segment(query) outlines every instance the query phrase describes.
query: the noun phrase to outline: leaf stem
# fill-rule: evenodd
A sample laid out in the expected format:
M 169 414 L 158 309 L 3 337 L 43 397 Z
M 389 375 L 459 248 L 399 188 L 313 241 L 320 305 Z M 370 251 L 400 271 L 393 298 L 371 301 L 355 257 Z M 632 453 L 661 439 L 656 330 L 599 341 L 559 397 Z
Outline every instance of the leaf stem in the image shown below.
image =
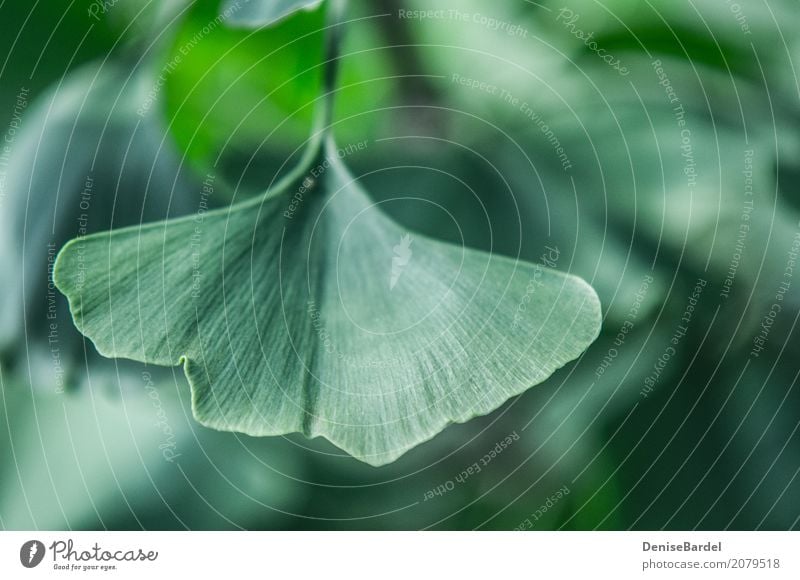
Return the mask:
M 404 103 L 415 105 L 438 104 L 441 100 L 441 94 L 437 87 L 431 83 L 429 78 L 421 75 L 426 69 L 423 58 L 419 51 L 419 47 L 417 42 L 409 29 L 407 21 L 397 21 L 397 15 L 402 12 L 403 4 L 398 0 L 379 0 L 380 11 L 390 14 L 390 17 L 379 18 L 377 21 L 387 41 L 387 52 L 397 74 L 403 78 L 403 82 L 400 86 L 401 96 Z
M 328 0 L 328 8 L 324 54 L 325 58 L 325 65 L 323 75 L 323 88 L 324 94 L 319 123 L 319 132 L 324 136 L 330 135 L 331 130 L 337 85 L 342 41 L 344 34 L 344 19 L 346 0 Z

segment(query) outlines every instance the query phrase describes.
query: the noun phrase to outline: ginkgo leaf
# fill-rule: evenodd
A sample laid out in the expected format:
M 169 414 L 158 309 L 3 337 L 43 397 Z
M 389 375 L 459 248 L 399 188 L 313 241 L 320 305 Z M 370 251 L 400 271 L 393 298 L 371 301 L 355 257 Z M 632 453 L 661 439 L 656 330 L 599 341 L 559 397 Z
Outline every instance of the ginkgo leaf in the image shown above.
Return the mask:
M 271 26 L 300 10 L 313 10 L 320 6 L 323 0 L 227 0 L 222 5 L 221 14 L 226 17 L 226 24 L 231 27 L 256 28 Z
M 352 455 L 376 466 L 386 463 L 441 431 L 446 425 L 488 413 L 580 355 L 597 336 L 600 326 L 600 304 L 591 287 L 576 277 L 531 264 L 414 235 L 390 220 L 346 171 L 331 140 L 313 156 L 311 162 L 266 196 L 206 214 L 100 234 L 71 242 L 61 251 L 55 267 L 55 283 L 68 298 L 76 325 L 105 356 L 129 358 L 158 365 L 183 365 L 193 391 L 193 412 L 207 426 L 259 436 L 301 432 L 310 437 L 323 436 Z

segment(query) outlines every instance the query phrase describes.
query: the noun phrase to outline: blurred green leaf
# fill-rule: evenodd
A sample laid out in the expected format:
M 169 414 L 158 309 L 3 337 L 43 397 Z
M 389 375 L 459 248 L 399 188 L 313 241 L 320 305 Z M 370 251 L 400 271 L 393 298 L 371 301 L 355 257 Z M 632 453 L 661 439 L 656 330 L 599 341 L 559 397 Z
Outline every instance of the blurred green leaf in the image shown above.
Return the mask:
M 232 14 L 227 20 L 228 27 L 258 28 L 270 26 L 300 10 L 310 11 L 316 9 L 324 0 L 224 0 L 220 14 Z
M 298 456 L 287 443 L 274 439 L 248 440 L 200 427 L 189 418 L 188 403 L 180 401 L 175 393 L 186 385 L 168 383 L 142 371 L 135 379 L 137 389 L 113 395 L 90 388 L 74 394 L 58 396 L 35 395 L 21 386 L 4 383 L 0 405 L 0 475 L 4 483 L 0 490 L 0 521 L 6 530 L 41 529 L 232 529 L 282 525 L 286 513 L 303 501 L 303 489 L 295 483 L 304 470 Z
M 176 140 L 191 162 L 205 172 L 213 169 L 221 156 L 242 152 L 248 158 L 261 149 L 276 150 L 286 156 L 303 143 L 311 131 L 316 101 L 320 97 L 324 11 L 300 12 L 270 28 L 256 31 L 230 29 L 227 20 L 218 15 L 212 3 L 196 3 L 190 10 L 156 76 L 163 85 L 166 98 L 158 90 L 151 107 L 163 110 Z
M 24 101 L 19 133 L 15 133 L 5 182 L 6 206 L 0 214 L 0 269 L 16 274 L 0 278 L 0 349 L 9 357 L 52 359 L 57 353 L 63 377 L 54 377 L 52 360 L 50 365 L 31 364 L 29 372 L 37 386 L 68 383 L 73 354 L 83 359 L 80 335 L 74 332 L 67 304 L 51 284 L 51 273 L 57 252 L 69 239 L 99 231 L 188 213 L 199 190 L 198 182 L 182 167 L 177 153 L 157 115 L 142 119 L 135 112 L 151 85 L 151 75 L 146 66 L 135 70 L 125 63 L 90 64 L 72 73 L 46 95 L 29 105 Z M 40 368 L 51 368 L 51 372 L 43 376 L 38 374 Z

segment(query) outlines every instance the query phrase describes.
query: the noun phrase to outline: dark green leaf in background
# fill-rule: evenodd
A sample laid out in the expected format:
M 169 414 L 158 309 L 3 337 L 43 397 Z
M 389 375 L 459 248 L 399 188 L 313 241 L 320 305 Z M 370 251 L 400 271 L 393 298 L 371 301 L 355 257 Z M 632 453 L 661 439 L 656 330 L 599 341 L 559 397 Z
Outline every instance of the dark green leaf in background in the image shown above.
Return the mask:
M 4 184 L 7 197 L 0 219 L 0 268 L 7 274 L 0 278 L 0 291 L 4 299 L 0 308 L 0 348 L 9 358 L 14 353 L 30 362 L 28 371 L 39 387 L 69 384 L 78 357 L 82 358 L 79 335 L 74 333 L 67 306 L 50 281 L 56 253 L 69 239 L 108 229 L 180 215 L 195 207 L 194 198 L 199 196 L 199 182 L 181 166 L 179 155 L 158 116 L 140 117 L 136 111 L 152 86 L 152 75 L 146 66 L 134 70 L 127 63 L 109 62 L 104 65 L 90 64 L 67 76 L 60 85 L 25 109 Z M 27 336 L 27 345 L 20 345 L 19 336 Z M 44 367 L 51 371 L 47 376 L 39 373 Z

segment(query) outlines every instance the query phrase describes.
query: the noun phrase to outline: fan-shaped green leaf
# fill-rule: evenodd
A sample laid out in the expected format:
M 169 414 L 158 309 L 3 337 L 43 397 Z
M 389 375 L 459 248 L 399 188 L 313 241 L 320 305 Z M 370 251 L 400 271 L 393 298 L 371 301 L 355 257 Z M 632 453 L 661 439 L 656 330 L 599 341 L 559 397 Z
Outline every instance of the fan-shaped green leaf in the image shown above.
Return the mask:
M 206 426 L 261 436 L 303 431 L 308 437 L 323 436 L 353 455 L 374 465 L 386 463 L 442 430 L 449 422 L 462 422 L 495 409 L 507 399 L 546 379 L 553 371 L 578 356 L 596 338 L 600 324 L 599 302 L 591 287 L 575 277 L 508 258 L 443 243 L 404 231 L 371 202 L 338 159 L 331 141 L 306 168 L 263 197 L 203 215 L 110 232 L 71 242 L 60 253 L 55 270 L 56 285 L 68 296 L 76 325 L 107 356 L 128 358 L 160 365 L 183 365 L 192 386 L 194 415 Z M 86 275 L 77 272 L 79 259 Z

